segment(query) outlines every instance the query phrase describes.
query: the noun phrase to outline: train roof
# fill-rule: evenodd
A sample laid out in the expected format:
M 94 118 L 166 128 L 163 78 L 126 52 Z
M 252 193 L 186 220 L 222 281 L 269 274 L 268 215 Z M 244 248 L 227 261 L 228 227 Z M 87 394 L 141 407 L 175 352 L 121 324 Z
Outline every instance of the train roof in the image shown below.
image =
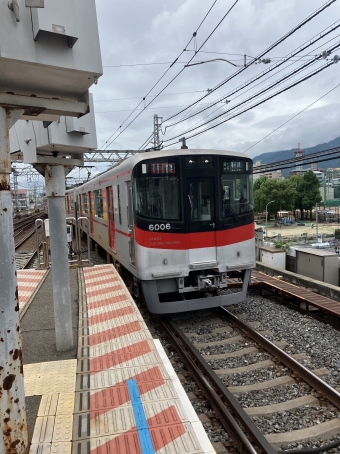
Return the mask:
M 133 169 L 137 163 L 146 159 L 153 159 L 171 156 L 182 156 L 195 154 L 198 155 L 210 154 L 219 155 L 226 155 L 232 157 L 237 157 L 251 159 L 243 153 L 229 151 L 225 150 L 205 149 L 172 149 L 170 150 L 161 150 L 139 153 L 127 158 L 112 168 L 95 176 L 95 177 L 82 185 L 74 188 L 76 191 L 81 188 L 87 188 L 87 186 L 91 186 L 96 182 L 100 183 L 104 176 L 107 178 L 118 173 L 123 173 L 127 170 Z

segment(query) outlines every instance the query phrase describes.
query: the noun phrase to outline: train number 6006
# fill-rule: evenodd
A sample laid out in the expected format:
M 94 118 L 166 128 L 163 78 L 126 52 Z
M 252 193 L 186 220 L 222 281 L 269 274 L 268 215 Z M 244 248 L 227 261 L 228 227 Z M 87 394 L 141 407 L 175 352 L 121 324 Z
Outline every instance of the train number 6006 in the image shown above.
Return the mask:
M 171 229 L 171 225 L 168 223 L 166 224 L 154 224 L 149 225 L 149 230 L 152 231 L 157 231 L 162 230 L 160 231 L 169 230 Z

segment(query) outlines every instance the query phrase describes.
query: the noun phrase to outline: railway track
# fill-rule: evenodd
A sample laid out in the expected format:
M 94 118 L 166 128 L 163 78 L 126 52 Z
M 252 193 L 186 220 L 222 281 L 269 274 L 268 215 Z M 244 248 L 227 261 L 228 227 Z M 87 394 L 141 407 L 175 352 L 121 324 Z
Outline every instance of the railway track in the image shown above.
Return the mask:
M 30 238 L 35 234 L 35 229 L 34 229 L 31 231 L 17 242 L 15 245 L 15 250 L 16 250 L 21 246 Z
M 16 269 L 22 269 L 35 268 L 37 264 L 37 251 L 36 249 L 32 251 L 27 251 L 16 253 Z
M 42 218 L 45 216 L 43 211 L 42 211 L 38 213 L 34 213 L 34 215 L 29 216 L 22 219 L 13 223 L 14 231 L 15 235 L 20 230 L 26 229 L 34 225 L 36 219 Z
M 322 439 L 332 448 L 340 445 L 340 440 L 334 439 L 334 435 L 340 432 L 340 393 L 321 378 L 329 374 L 325 367 L 310 371 L 311 365 L 307 356 L 299 354 L 289 355 L 279 346 L 269 340 L 270 332 L 260 333 L 225 309 L 212 312 L 207 311 L 193 317 L 192 313 L 187 316 L 179 315 L 164 318 L 156 317 L 156 324 L 170 340 L 171 349 L 175 349 L 200 389 L 200 393 L 210 402 L 206 403 L 207 414 L 218 420 L 226 433 L 226 448 L 237 445 L 239 450 L 252 453 L 261 451 L 272 454 L 276 453 L 278 449 L 286 449 L 293 445 L 303 447 L 307 440 Z M 197 407 L 202 410 L 205 406 L 200 403 Z M 278 388 L 284 392 L 277 393 Z

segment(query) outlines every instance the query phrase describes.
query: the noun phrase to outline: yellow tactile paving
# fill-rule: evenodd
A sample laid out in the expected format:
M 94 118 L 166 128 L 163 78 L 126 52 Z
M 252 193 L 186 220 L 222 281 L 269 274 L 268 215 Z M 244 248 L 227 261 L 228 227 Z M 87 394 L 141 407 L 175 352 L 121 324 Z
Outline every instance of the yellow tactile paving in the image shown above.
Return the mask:
M 27 396 L 47 394 L 64 393 L 73 392 L 75 388 L 75 379 L 77 360 L 73 359 L 74 360 L 57 361 L 53 362 L 39 363 L 24 365 L 25 395 Z
M 34 454 L 71 453 L 72 447 L 71 443 L 72 437 L 73 415 L 74 407 L 76 374 L 77 360 L 70 360 L 30 364 L 24 366 L 25 396 L 42 395 L 37 417 L 30 450 L 30 454 Z
M 70 442 L 54 442 L 51 444 L 32 444 L 30 450 L 30 454 L 71 454 L 72 447 L 72 443 Z
M 72 413 L 74 407 L 75 393 L 61 393 L 59 394 L 43 394 L 37 416 L 58 415 L 67 415 Z

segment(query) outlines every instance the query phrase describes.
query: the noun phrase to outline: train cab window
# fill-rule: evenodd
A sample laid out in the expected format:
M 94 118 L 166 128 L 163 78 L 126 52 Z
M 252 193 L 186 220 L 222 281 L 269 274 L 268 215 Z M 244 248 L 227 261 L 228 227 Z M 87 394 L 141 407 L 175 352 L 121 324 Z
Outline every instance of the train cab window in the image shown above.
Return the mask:
M 87 194 L 85 193 L 83 194 L 82 195 L 82 201 L 83 213 L 88 214 L 88 201 Z
M 98 218 L 103 218 L 103 204 L 102 193 L 101 189 L 99 190 L 95 190 L 94 193 L 94 200 L 95 216 L 100 217 Z
M 197 179 L 192 179 L 192 181 L 189 181 L 189 193 L 188 195 L 190 204 L 191 214 L 191 221 L 212 221 L 213 194 L 213 190 L 212 185 L 210 181 L 206 179 L 201 180 Z
M 139 163 L 134 170 L 133 188 L 134 200 L 134 209 L 137 215 L 147 218 L 167 220 L 181 220 L 180 193 L 180 182 L 177 174 L 179 166 L 177 160 L 173 158 L 169 159 L 166 158 L 162 160 L 148 161 L 144 163 Z
M 221 186 L 221 212 L 222 218 L 228 218 L 236 222 L 243 213 L 250 213 L 253 209 L 252 180 L 252 171 L 250 161 L 242 160 L 223 160 L 222 163 Z

